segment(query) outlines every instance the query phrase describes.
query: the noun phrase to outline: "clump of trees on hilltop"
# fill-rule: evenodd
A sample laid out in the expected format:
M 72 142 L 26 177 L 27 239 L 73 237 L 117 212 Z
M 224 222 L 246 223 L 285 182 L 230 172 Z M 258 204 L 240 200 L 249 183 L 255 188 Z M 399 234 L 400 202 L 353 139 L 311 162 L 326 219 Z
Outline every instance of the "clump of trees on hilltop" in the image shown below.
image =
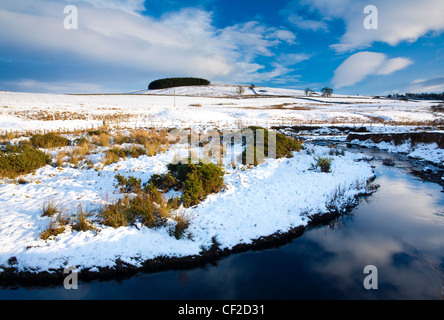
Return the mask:
M 184 77 L 180 78 L 171 78 L 159 79 L 154 81 L 149 84 L 148 89 L 148 90 L 161 89 L 176 87 L 183 86 L 209 85 L 211 84 L 209 80 L 204 79 L 200 78 L 187 77 Z

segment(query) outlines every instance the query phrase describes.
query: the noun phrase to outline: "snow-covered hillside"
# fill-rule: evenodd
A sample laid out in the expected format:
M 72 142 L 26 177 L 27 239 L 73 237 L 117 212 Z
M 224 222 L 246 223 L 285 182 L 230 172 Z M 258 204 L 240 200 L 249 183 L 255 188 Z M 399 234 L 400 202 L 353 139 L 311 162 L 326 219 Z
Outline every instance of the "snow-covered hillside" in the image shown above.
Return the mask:
M 275 125 L 322 124 L 340 125 L 345 124 L 355 124 L 375 127 L 390 124 L 406 124 L 417 125 L 443 120 L 443 114 L 433 112 L 430 108 L 436 101 L 409 102 L 383 99 L 371 99 L 367 97 L 353 97 L 335 96 L 330 98 L 318 97 L 306 97 L 297 90 L 264 88 L 254 88 L 258 91 L 265 90 L 264 95 L 251 95 L 246 88 L 241 100 L 236 93 L 237 86 L 206 86 L 204 87 L 185 87 L 155 91 L 144 91 L 137 94 L 103 95 L 76 95 L 0 92 L 0 132 L 23 131 L 27 130 L 74 129 L 96 127 L 104 123 L 123 126 L 185 127 L 200 126 L 204 123 L 227 127 L 237 127 L 241 125 L 259 125 L 267 127 Z

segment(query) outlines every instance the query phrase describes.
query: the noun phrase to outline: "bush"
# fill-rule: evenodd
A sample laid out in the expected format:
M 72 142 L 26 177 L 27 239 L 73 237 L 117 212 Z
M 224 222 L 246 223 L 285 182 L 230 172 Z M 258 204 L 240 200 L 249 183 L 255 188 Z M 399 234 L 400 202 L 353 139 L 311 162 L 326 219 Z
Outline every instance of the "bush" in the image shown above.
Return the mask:
M 84 137 L 80 137 L 76 139 L 75 138 L 74 143 L 75 145 L 80 146 L 84 145 L 89 143 L 89 140 Z
M 90 136 L 98 136 L 103 133 L 107 133 L 106 132 L 99 129 L 96 129 L 88 131 L 87 135 L 88 134 Z
M 435 105 L 431 106 L 431 110 L 434 112 L 440 113 L 444 113 L 444 104 L 437 104 L 439 105 Z
M 70 145 L 70 140 L 64 137 L 57 135 L 53 133 L 49 133 L 45 134 L 38 134 L 31 136 L 30 140 L 32 145 L 35 147 L 40 148 L 51 148 L 62 147 Z
M 269 146 L 268 144 L 269 130 L 261 127 L 251 126 L 246 129 L 253 130 L 254 142 L 246 142 L 247 144 L 244 149 L 242 153 L 242 164 L 247 164 L 247 152 L 254 152 L 254 165 L 257 166 L 263 159 L 259 158 L 257 151 L 256 140 L 257 142 L 257 130 L 263 130 L 264 134 L 264 153 L 265 157 L 269 156 Z M 281 133 L 276 133 L 276 158 L 282 158 L 284 157 L 288 158 L 292 157 L 292 152 L 300 150 L 302 146 L 302 142 L 298 140 L 294 140 Z
M 169 209 L 164 197 L 160 194 L 160 202 L 158 198 L 158 194 L 144 193 L 140 193 L 134 197 L 126 196 L 115 203 L 105 206 L 101 212 L 97 215 L 101 218 L 103 224 L 116 228 L 123 226 L 131 225 L 139 222 L 150 228 L 164 226 L 166 223 L 169 212 Z
M 150 83 L 147 90 L 162 89 L 182 86 L 188 86 L 207 85 L 212 84 L 208 80 L 200 78 L 185 77 L 183 78 L 168 78 L 156 80 Z
M 190 163 L 186 164 L 169 164 L 167 167 L 169 171 L 167 174 L 161 175 L 154 175 L 149 182 L 154 186 L 165 191 L 172 189 L 179 190 L 183 192 L 181 199 L 185 207 L 195 205 L 206 198 L 207 195 L 218 192 L 222 189 L 224 182 L 223 178 L 224 172 L 220 167 L 212 163 L 206 165 L 200 162 L 197 164 Z
M 321 157 L 321 156 L 315 158 L 316 162 L 315 166 L 320 168 L 321 172 L 325 172 L 326 173 L 330 172 L 331 168 L 331 163 L 333 160 L 333 158 L 327 157 Z
M 133 158 L 137 158 L 141 156 L 142 155 L 146 155 L 146 150 L 143 148 L 137 147 L 133 147 L 131 148 L 114 148 L 107 150 L 107 153 L 113 153 L 116 155 L 120 158 L 126 158 L 130 156 Z
M 117 162 L 122 158 L 124 159 L 130 156 L 133 158 L 137 158 L 141 156 L 142 155 L 146 155 L 147 151 L 143 148 L 139 147 L 135 147 L 131 148 L 116 148 L 108 149 L 105 155 L 105 160 L 103 161 L 105 165 L 108 165 Z
M 41 167 L 51 163 L 51 157 L 44 152 L 39 150 L 35 149 L 28 145 L 22 145 L 18 146 L 14 145 L 8 145 L 4 151 L 0 151 L 0 176 L 5 177 L 14 178 L 20 175 L 29 173 Z
M 153 174 L 153 175 L 150 180 L 151 182 L 156 188 L 161 190 L 165 192 L 172 189 L 176 187 L 177 184 L 176 181 L 169 171 L 168 173 L 162 174 L 161 175 L 157 174 Z
M 133 192 L 137 193 L 141 191 L 142 189 L 141 179 L 131 176 L 127 178 L 119 174 L 118 174 L 114 177 L 117 181 L 117 186 L 121 186 L 120 187 L 121 192 L 126 193 L 133 193 Z

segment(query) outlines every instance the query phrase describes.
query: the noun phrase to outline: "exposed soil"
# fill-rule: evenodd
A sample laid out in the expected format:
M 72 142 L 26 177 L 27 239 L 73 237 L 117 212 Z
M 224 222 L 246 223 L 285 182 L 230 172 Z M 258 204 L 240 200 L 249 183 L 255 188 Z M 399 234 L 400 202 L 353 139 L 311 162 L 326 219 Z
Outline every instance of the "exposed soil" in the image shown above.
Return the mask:
M 439 148 L 444 148 L 444 133 L 438 132 L 411 132 L 409 133 L 383 133 L 385 134 L 369 133 L 362 134 L 350 133 L 347 137 L 347 141 L 351 141 L 356 140 L 362 141 L 371 140 L 375 143 L 386 142 L 392 142 L 396 145 L 402 145 L 405 141 L 410 140 L 413 145 L 420 143 L 437 143 Z
M 366 127 L 362 127 L 338 126 L 312 126 L 302 125 L 299 125 L 295 126 L 275 126 L 271 127 L 271 129 L 278 130 L 287 130 L 291 131 L 295 133 L 298 133 L 302 131 L 310 131 L 323 130 L 327 128 L 336 130 L 343 133 L 348 133 L 361 132 L 363 133 L 370 132 Z

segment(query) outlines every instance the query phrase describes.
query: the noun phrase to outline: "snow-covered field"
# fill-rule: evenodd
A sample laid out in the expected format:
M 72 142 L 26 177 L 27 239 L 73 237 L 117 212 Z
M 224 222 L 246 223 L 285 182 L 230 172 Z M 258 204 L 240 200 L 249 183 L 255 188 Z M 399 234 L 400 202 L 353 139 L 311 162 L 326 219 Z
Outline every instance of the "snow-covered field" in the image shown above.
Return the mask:
M 259 125 L 268 127 L 272 125 L 321 124 L 356 124 L 377 127 L 390 123 L 414 125 L 443 120 L 442 114 L 433 113 L 429 107 L 437 103 L 433 101 L 415 102 L 358 97 L 335 96 L 331 98 L 313 97 L 306 98 L 302 92 L 297 90 L 266 88 L 255 88 L 256 91 L 265 90 L 268 96 L 246 94 L 239 96 L 235 94 L 236 87 L 219 86 L 175 88 L 176 94 L 172 95 L 172 89 L 139 92 L 135 94 L 115 95 L 73 95 L 0 92 L 0 133 L 31 130 L 74 129 L 97 127 L 105 123 L 122 126 L 183 127 L 213 125 L 219 127 L 236 127 L 250 125 Z
M 303 150 L 290 159 L 271 159 L 252 169 L 226 168 L 224 191 L 210 196 L 195 208 L 180 208 L 178 212 L 189 218 L 190 224 L 188 231 L 191 236 L 177 240 L 168 233 L 168 227 L 153 229 L 140 226 L 114 228 L 97 225 L 100 231 L 75 232 L 69 229 L 54 239 L 44 241 L 38 237 L 48 226 L 50 218 L 41 216 L 43 203 L 56 200 L 70 214 L 75 215 L 78 206 L 93 209 L 98 207 L 106 200 L 112 201 L 120 195 L 114 184 L 114 176 L 119 173 L 125 176 L 136 176 L 148 181 L 152 174 L 166 171 L 166 165 L 174 159 L 172 151 L 153 157 L 143 156 L 137 159 L 129 159 L 107 166 L 101 171 L 66 168 L 60 169 L 49 166 L 43 167 L 27 177 L 30 182 L 24 185 L 11 183 L 0 184 L 0 265 L 7 266 L 9 257 L 17 257 L 17 269 L 40 271 L 72 265 L 87 268 L 113 266 L 117 258 L 137 266 L 143 261 L 160 256 L 183 256 L 199 254 L 202 249 L 211 247 L 214 236 L 223 248 L 229 248 L 241 243 L 250 244 L 252 240 L 308 223 L 307 215 L 327 212 L 327 206 L 333 198 L 338 206 L 349 204 L 359 192 L 366 192 L 366 181 L 373 176 L 372 170 L 367 162 L 357 162 L 357 156 L 351 153 L 334 157 L 331 173 L 324 173 L 311 169 L 315 157 Z M 329 148 L 315 147 L 313 151 L 318 155 L 328 154 Z
M 358 193 L 367 191 L 367 181 L 374 175 L 369 164 L 351 153 L 333 156 L 331 173 L 320 172 L 312 168 L 316 155 L 328 155 L 330 148 L 307 146 L 305 150 L 295 152 L 293 158 L 271 159 L 256 167 L 250 168 L 225 164 L 225 187 L 222 192 L 212 195 L 195 207 L 178 209 L 175 213 L 184 215 L 190 222 L 187 232 L 190 236 L 177 239 L 169 234 L 173 219 L 168 226 L 153 229 L 141 226 L 113 228 L 104 226 L 92 218 L 97 230 L 80 232 L 68 228 L 54 239 L 42 240 L 39 236 L 52 219 L 41 216 L 43 204 L 52 201 L 59 203 L 67 214 L 74 215 L 80 206 L 92 211 L 122 196 L 114 184 L 116 174 L 141 178 L 146 183 L 154 173 L 165 173 L 167 164 L 173 161 L 176 150 L 172 148 L 155 156 L 123 159 L 113 164 L 98 167 L 46 166 L 23 177 L 27 184 L 20 184 L 14 180 L 2 179 L 0 183 L 0 266 L 8 266 L 14 256 L 14 266 L 21 271 L 41 271 L 68 266 L 89 268 L 113 266 L 117 259 L 139 266 L 143 261 L 161 256 L 180 257 L 199 254 L 202 250 L 210 247 L 216 238 L 222 249 L 250 243 L 255 239 L 278 232 L 285 232 L 294 227 L 308 224 L 308 215 L 327 212 L 331 203 L 340 208 L 350 203 Z M 253 125 L 268 127 L 275 125 L 317 124 L 330 125 L 366 125 L 374 131 L 389 130 L 414 130 L 415 124 L 443 121 L 442 115 L 431 112 L 429 107 L 437 102 L 406 102 L 365 97 L 334 96 L 330 98 L 311 97 L 307 100 L 302 91 L 255 87 L 256 95 L 247 87 L 241 96 L 236 94 L 238 86 L 209 86 L 201 88 L 181 88 L 121 95 L 73 95 L 0 92 L 0 133 L 28 134 L 59 129 L 66 132 L 100 127 L 105 123 L 113 128 L 193 128 L 197 130 L 235 128 Z M 93 164 L 100 163 L 100 155 L 95 154 L 90 159 Z M 437 152 L 442 157 L 440 148 Z

